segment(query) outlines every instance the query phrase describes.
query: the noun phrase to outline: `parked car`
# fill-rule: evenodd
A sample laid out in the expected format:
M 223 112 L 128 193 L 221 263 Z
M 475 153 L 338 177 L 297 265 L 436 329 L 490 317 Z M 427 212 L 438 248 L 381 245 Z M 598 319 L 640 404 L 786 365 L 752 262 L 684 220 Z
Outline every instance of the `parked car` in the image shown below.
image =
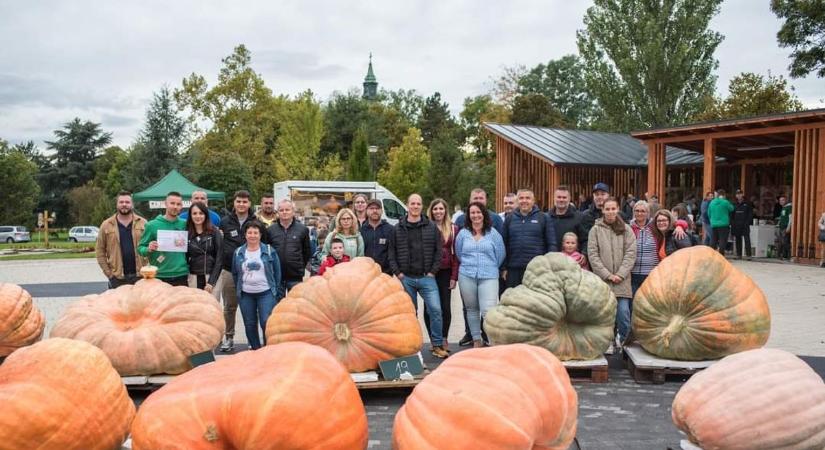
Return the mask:
M 95 226 L 77 226 L 69 229 L 69 236 L 68 240 L 72 242 L 95 242 L 97 238 L 99 232 L 99 228 Z
M 26 227 L 22 226 L 0 226 L 0 242 L 12 243 L 19 242 L 30 242 L 31 238 L 30 234 Z

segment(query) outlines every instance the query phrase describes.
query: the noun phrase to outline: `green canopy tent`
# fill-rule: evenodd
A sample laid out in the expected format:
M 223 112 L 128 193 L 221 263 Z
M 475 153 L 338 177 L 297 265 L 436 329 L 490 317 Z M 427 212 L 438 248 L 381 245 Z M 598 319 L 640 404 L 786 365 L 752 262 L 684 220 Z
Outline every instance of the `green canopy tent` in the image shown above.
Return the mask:
M 225 196 L 224 192 L 213 191 L 199 187 L 194 184 L 176 170 L 174 169 L 153 185 L 143 191 L 133 194 L 133 201 L 149 201 L 151 209 L 158 209 L 163 208 L 163 203 L 168 193 L 173 191 L 180 192 L 186 204 L 194 191 L 204 191 L 207 195 L 208 200 L 225 200 Z

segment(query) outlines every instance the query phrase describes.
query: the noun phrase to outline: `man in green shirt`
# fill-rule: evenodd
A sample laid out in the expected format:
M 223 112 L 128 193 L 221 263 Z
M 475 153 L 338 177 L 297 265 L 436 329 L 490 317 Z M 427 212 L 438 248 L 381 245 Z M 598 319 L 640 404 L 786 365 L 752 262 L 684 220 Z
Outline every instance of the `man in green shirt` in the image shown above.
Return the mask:
M 788 201 L 783 204 L 778 220 L 777 231 L 779 242 L 778 254 L 780 259 L 790 259 L 790 237 L 792 221 L 792 203 Z M 786 198 L 784 195 L 782 198 Z
M 735 208 L 731 202 L 727 200 L 725 190 L 720 188 L 717 192 L 717 197 L 711 201 L 708 207 L 708 215 L 710 220 L 711 230 L 711 247 L 718 250 L 724 256 L 730 230 L 730 216 Z
M 186 222 L 178 218 L 182 208 L 182 195 L 177 192 L 169 192 L 165 201 L 165 214 L 156 217 L 145 225 L 145 230 L 138 247 L 139 255 L 148 256 L 150 263 L 158 268 L 156 278 L 175 286 L 188 286 L 188 279 L 189 270 L 186 258 L 187 239 L 183 239 L 182 252 L 160 251 L 157 239 L 159 231 L 165 230 L 170 231 L 186 231 Z

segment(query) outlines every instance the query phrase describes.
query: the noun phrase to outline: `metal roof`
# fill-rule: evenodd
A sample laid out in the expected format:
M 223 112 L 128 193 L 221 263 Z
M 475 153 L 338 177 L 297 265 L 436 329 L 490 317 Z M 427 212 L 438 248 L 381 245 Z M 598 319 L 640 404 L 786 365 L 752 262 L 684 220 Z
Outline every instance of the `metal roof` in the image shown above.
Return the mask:
M 548 160 L 554 164 L 613 166 L 647 166 L 647 148 L 641 141 L 626 134 L 579 130 L 548 128 L 520 125 L 507 125 L 495 123 L 484 123 L 484 127 L 491 132 L 520 147 Z M 671 165 L 697 164 L 703 162 L 703 155 L 679 148 L 667 146 L 666 164 Z

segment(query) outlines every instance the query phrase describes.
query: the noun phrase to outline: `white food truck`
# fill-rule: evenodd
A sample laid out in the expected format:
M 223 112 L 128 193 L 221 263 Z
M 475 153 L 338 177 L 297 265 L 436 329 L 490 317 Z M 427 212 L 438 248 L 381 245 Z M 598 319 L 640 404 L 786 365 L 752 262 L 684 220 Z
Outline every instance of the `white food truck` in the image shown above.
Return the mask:
M 332 220 L 341 208 L 350 207 L 354 195 L 360 193 L 365 194 L 368 198 L 381 200 L 384 217 L 388 222 L 394 225 L 406 214 L 405 204 L 386 188 L 375 182 L 333 181 L 312 181 L 290 180 L 274 184 L 273 190 L 276 208 L 279 201 L 283 199 L 291 199 L 295 205 L 295 213 L 297 217 L 306 218 L 326 216 Z

